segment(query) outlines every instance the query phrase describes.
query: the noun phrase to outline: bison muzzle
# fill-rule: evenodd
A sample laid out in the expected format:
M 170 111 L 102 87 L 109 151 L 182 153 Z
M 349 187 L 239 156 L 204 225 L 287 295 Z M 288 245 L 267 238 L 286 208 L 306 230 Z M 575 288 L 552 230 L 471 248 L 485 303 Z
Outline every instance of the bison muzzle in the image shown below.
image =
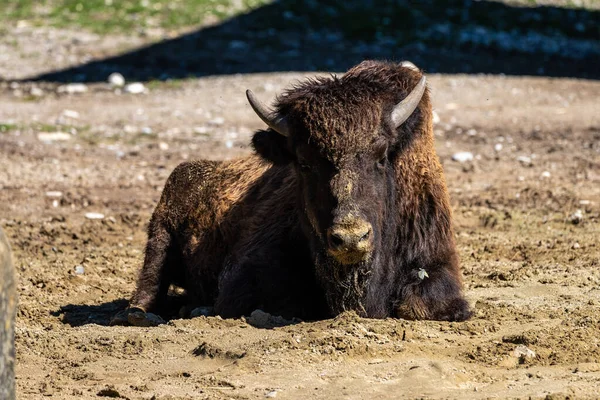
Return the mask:
M 114 324 L 149 324 L 143 316 L 162 312 L 170 284 L 184 288 L 192 306 L 213 307 L 215 313 L 224 317 L 239 317 L 259 308 L 276 315 L 312 319 L 331 317 L 349 309 L 370 318 L 398 317 L 409 319 L 464 320 L 472 314 L 463 296 L 461 275 L 454 241 L 449 200 L 441 166 L 434 148 L 431 105 L 424 74 L 412 64 L 365 61 L 341 76 L 309 79 L 280 94 L 273 109 L 265 105 L 250 91 L 246 92 L 250 106 L 269 128 L 257 131 L 251 140 L 256 154 L 229 162 L 196 161 L 181 164 L 171 173 L 149 225 L 145 259 L 129 309 L 116 315 Z

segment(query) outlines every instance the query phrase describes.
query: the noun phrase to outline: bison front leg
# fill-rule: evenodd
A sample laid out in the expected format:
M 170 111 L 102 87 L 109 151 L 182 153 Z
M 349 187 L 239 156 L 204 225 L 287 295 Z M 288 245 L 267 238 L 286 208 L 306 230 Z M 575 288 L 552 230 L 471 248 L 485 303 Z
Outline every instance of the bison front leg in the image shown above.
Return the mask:
M 129 308 L 118 313 L 111 321 L 111 325 L 154 326 L 164 322 L 158 315 L 151 313 L 164 305 L 173 274 L 173 269 L 178 267 L 175 261 L 176 257 L 172 237 L 165 225 L 153 217 L 148 228 L 148 239 L 145 251 L 144 264 L 138 278 L 136 290 L 130 302 Z
M 410 271 L 407 282 L 400 287 L 399 300 L 396 306 L 396 316 L 400 318 L 415 320 L 427 319 L 449 321 L 464 321 L 472 316 L 472 312 L 462 293 L 462 284 L 459 274 L 450 268 L 441 268 L 437 266 L 428 270 L 424 268 L 417 268 Z

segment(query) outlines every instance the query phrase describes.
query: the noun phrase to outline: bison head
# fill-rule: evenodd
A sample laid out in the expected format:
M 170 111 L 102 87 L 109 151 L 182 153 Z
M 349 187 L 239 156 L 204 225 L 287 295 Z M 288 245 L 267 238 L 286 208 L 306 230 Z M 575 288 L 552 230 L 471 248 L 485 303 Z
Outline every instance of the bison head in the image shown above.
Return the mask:
M 397 195 L 397 170 L 398 156 L 410 142 L 415 126 L 423 122 L 414 117 L 426 89 L 425 77 L 410 63 L 396 64 L 367 61 L 353 68 L 340 78 L 335 76 L 310 80 L 299 84 L 279 97 L 275 109 L 271 110 L 259 101 L 251 91 L 247 91 L 248 100 L 254 110 L 270 129 L 257 132 L 253 138 L 253 145 L 260 156 L 278 165 L 293 164 L 298 181 L 300 208 L 307 226 L 314 234 L 313 249 L 339 264 L 346 265 L 368 262 L 381 246 L 385 246 L 385 227 L 392 217 Z

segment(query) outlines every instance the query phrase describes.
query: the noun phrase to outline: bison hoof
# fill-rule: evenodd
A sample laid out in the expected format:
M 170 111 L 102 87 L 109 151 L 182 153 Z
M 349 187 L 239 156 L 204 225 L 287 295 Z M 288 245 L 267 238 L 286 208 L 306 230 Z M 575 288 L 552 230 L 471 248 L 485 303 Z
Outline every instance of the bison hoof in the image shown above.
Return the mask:
M 468 303 L 465 299 L 459 298 L 450 302 L 450 303 L 446 309 L 437 319 L 447 321 L 464 321 L 470 318 L 474 314 Z
M 151 313 L 145 312 L 141 309 L 136 307 L 130 307 L 116 314 L 113 318 L 110 323 L 111 326 L 127 326 L 150 327 L 157 326 L 165 323 L 165 321 L 158 315 Z

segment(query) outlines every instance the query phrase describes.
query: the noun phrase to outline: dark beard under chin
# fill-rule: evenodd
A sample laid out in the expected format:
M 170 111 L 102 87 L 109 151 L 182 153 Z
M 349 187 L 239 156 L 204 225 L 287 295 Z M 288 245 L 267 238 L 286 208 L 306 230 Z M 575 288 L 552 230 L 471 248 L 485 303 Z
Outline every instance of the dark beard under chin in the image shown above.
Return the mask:
M 324 252 L 319 252 L 315 258 L 315 270 L 317 279 L 325 292 L 325 296 L 329 310 L 333 317 L 345 311 L 354 311 L 360 316 L 367 317 L 366 301 L 367 293 L 367 289 L 372 272 L 372 265 L 373 259 L 355 264 L 346 265 L 342 264 Z

